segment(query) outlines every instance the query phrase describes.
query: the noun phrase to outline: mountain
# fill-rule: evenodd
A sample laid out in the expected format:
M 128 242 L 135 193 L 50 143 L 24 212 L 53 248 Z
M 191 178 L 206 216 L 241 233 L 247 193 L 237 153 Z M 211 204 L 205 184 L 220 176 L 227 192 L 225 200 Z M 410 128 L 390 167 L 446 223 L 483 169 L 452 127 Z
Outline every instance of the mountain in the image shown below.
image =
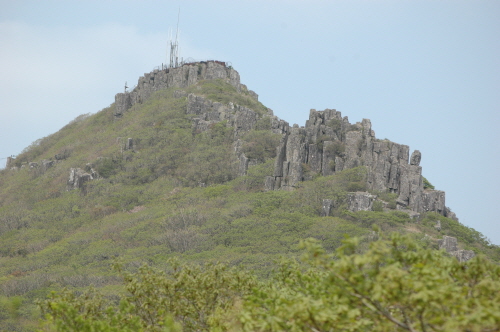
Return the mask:
M 424 246 L 444 250 L 463 261 L 482 253 L 495 262 L 500 261 L 500 248 L 489 243 L 482 234 L 461 224 L 451 209 L 445 206 L 445 193 L 434 189 L 422 175 L 420 151 L 410 152 L 408 146 L 376 138 L 369 119 L 353 125 L 336 110 L 311 111 L 305 126 L 291 126 L 258 101 L 258 95 L 241 83 L 238 72 L 222 61 L 186 63 L 179 67 L 158 69 L 139 78 L 137 86 L 116 95 L 114 104 L 95 114 L 81 115 L 57 132 L 35 142 L 14 159 L 0 173 L 0 283 L 2 291 L 1 306 L 15 309 L 16 315 L 0 309 L 0 317 L 6 330 L 20 325 L 29 331 L 37 314 L 33 301 L 63 287 L 79 290 L 90 285 L 98 287 L 110 296 L 120 291 L 120 279 L 108 266 L 118 258 L 132 271 L 145 263 L 162 268 L 169 258 L 176 257 L 183 262 L 221 261 L 251 269 L 265 279 L 281 256 L 294 257 L 301 253 L 296 244 L 309 236 L 320 240 L 326 250 L 332 251 L 340 245 L 345 234 L 360 237 L 365 248 L 375 235 L 372 226 L 376 225 L 383 233 L 398 232 L 410 235 Z

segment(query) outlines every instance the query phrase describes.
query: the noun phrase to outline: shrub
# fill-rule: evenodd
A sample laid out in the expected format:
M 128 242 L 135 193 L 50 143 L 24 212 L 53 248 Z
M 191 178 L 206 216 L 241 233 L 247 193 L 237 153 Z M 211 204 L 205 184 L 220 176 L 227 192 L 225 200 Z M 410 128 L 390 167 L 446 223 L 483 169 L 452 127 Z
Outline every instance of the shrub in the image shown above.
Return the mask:
M 275 134 L 268 130 L 252 130 L 246 134 L 243 138 L 244 142 L 242 150 L 246 157 L 264 162 L 267 159 L 276 157 L 276 149 L 279 144 L 281 138 L 281 134 Z
M 333 141 L 331 144 L 327 145 L 326 149 L 325 149 L 327 153 L 331 156 L 343 156 L 345 152 L 345 145 L 343 142 L 339 141 Z
M 382 212 L 384 207 L 383 203 L 381 201 L 377 200 L 374 203 L 373 201 L 372 210 L 378 212 Z
M 424 189 L 430 189 L 434 190 L 435 188 L 426 178 L 422 176 L 423 180 Z

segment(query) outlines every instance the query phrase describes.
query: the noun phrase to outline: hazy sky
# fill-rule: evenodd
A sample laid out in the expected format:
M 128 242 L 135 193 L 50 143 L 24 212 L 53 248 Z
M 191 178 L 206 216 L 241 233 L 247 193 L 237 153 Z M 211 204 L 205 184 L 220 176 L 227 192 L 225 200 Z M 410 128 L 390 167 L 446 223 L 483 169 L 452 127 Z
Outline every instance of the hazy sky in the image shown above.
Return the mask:
M 496 210 L 500 200 L 499 152 L 500 102 L 500 1 L 421 0 L 321 1 L 244 1 L 126 1 L 49 1 L 0 0 L 0 158 L 18 154 L 34 141 L 55 132 L 80 114 L 96 112 L 114 102 L 114 95 L 122 90 L 126 80 L 131 88 L 143 74 L 166 62 L 169 29 L 175 29 L 179 7 L 181 56 L 198 60 L 213 59 L 230 62 L 240 74 L 242 82 L 259 94 L 259 99 L 284 120 L 304 126 L 310 109 L 335 108 L 354 122 L 369 118 L 378 138 L 386 138 L 422 151 L 423 174 L 438 189 L 446 191 L 446 202 L 464 224 L 480 231 L 496 244 L 500 244 L 500 219 Z M 3 168 L 6 160 L 0 159 Z

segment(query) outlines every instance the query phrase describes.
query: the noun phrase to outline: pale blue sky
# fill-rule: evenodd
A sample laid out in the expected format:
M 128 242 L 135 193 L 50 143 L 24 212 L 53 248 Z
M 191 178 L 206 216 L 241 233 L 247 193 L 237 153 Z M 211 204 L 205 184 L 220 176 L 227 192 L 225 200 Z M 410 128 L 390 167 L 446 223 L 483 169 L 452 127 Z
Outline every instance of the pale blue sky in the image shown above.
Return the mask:
M 447 203 L 464 224 L 478 230 L 500 245 L 500 222 L 496 208 L 500 201 L 499 151 L 500 99 L 500 1 L 425 0 L 335 1 L 146 1 L 47 1 L 0 0 L 0 158 L 17 154 L 32 142 L 56 131 L 80 114 L 96 112 L 113 103 L 115 94 L 122 91 L 125 80 L 132 87 L 140 76 L 165 62 L 169 28 L 175 28 L 179 6 L 181 56 L 197 59 L 215 59 L 231 62 L 240 73 L 242 82 L 259 94 L 261 101 L 284 120 L 304 125 L 310 109 L 335 108 L 354 122 L 369 118 L 378 138 L 386 138 L 422 151 L 423 174 L 439 189 L 446 191 Z

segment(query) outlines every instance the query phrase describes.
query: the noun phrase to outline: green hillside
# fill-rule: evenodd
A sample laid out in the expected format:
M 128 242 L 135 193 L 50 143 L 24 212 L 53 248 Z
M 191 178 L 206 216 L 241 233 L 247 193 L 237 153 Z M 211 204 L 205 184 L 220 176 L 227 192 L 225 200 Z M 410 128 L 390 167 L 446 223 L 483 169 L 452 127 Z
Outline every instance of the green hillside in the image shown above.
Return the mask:
M 365 166 L 352 168 L 330 176 L 315 176 L 293 191 L 264 191 L 264 178 L 272 174 L 277 145 L 282 135 L 271 132 L 268 110 L 245 90 L 240 91 L 222 80 L 205 80 L 183 89 L 175 88 L 158 91 L 142 103 L 137 103 L 119 119 L 114 116 L 114 104 L 95 114 L 81 115 L 56 133 L 36 141 L 17 156 L 11 168 L 0 171 L 0 330 L 26 331 L 35 329 L 39 312 L 34 301 L 64 288 L 81 291 L 92 284 L 112 299 L 123 292 L 122 278 L 110 267 L 118 258 L 126 271 L 135 271 L 144 264 L 160 269 L 167 268 L 169 259 L 176 258 L 182 263 L 220 262 L 250 270 L 261 280 L 267 280 L 280 258 L 300 257 L 299 241 L 310 237 L 318 239 L 327 252 L 332 252 L 341 245 L 345 234 L 361 238 L 358 252 L 363 252 L 374 238 L 373 225 L 379 227 L 382 233 L 396 232 L 408 235 L 425 248 L 438 248 L 437 241 L 445 235 L 456 237 L 461 248 L 484 254 L 493 262 L 500 263 L 500 248 L 489 243 L 481 233 L 432 211 L 415 220 L 404 212 L 376 205 L 373 211 L 348 212 L 345 202 L 348 191 L 367 191 Z M 224 122 L 214 124 L 206 131 L 193 130 L 192 115 L 186 114 L 187 97 L 173 97 L 177 89 L 225 104 L 231 103 L 249 108 L 259 114 L 256 127 L 240 136 L 245 154 L 258 162 L 243 176 L 238 176 L 238 161 L 234 151 L 234 130 Z M 79 189 L 67 190 L 70 168 L 79 168 L 99 176 L 84 183 Z M 333 199 L 335 208 L 329 217 L 320 217 L 324 198 Z M 388 193 L 375 193 L 390 206 L 395 206 L 396 195 Z M 133 138 L 133 149 L 126 146 L 127 138 Z M 434 227 L 439 219 L 441 226 L 440 232 Z M 55 161 L 50 167 L 42 160 Z

